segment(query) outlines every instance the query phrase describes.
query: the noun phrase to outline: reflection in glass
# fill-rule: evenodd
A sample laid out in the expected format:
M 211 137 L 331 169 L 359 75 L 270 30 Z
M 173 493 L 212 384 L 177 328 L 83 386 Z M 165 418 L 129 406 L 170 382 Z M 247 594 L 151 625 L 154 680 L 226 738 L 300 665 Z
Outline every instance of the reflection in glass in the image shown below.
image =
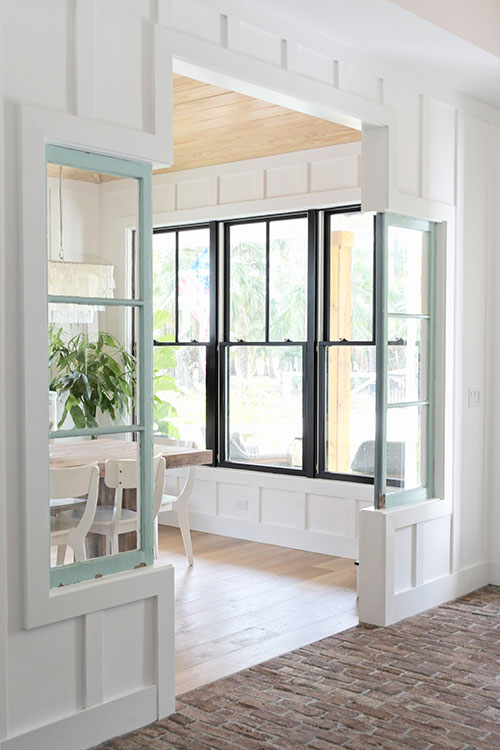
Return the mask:
M 137 391 L 137 375 L 136 360 L 133 354 L 133 324 L 134 310 L 128 307 L 104 307 L 93 313 L 89 322 L 49 324 L 48 339 L 49 389 L 49 411 L 53 430 L 62 429 L 106 427 L 114 425 L 131 423 Z M 65 308 L 72 305 L 58 304 L 64 318 Z M 51 302 L 49 306 L 49 315 L 54 306 Z
M 325 466 L 327 471 L 346 474 L 355 474 L 374 475 L 375 429 L 375 347 L 330 346 L 327 352 L 326 363 L 326 447 Z
M 426 400 L 427 388 L 427 370 L 428 328 L 429 324 L 427 320 L 390 317 L 388 323 L 388 382 L 387 395 L 389 403 L 422 401 Z
M 227 366 L 228 374 L 227 458 L 231 461 L 250 464 L 302 468 L 303 397 L 302 384 L 303 377 L 302 346 L 257 347 L 250 346 L 240 347 L 229 347 Z
M 387 478 L 401 480 L 403 489 L 414 489 L 426 485 L 426 442 L 427 406 L 417 406 L 419 407 L 389 408 L 387 414 Z
M 429 255 L 428 234 L 419 230 L 389 226 L 388 235 L 388 313 L 424 314 L 428 313 L 428 281 Z
M 130 224 L 131 228 L 137 227 L 138 205 L 137 179 L 131 178 L 110 178 L 110 175 L 48 163 L 47 171 L 48 294 L 61 296 L 111 298 L 132 298 L 132 241 L 125 240 L 122 231 L 117 237 L 109 236 L 107 217 L 109 208 L 119 194 L 121 216 L 132 217 Z M 67 316 L 70 312 L 70 320 L 63 321 L 56 306 L 52 309 L 50 321 L 59 322 L 80 322 L 80 314 L 90 314 L 93 308 L 89 305 L 64 309 Z M 136 247 L 136 258 L 140 250 Z
M 306 340 L 307 262 L 307 218 L 271 221 L 269 226 L 270 240 L 269 299 L 270 311 L 270 341 L 281 341 L 288 339 L 295 341 L 302 341 Z
M 94 557 L 99 557 L 138 547 L 137 528 L 140 492 L 139 445 L 132 433 L 124 435 L 55 439 L 51 442 L 49 455 L 50 463 L 50 498 L 49 502 L 51 534 L 51 566 L 69 564 Z
M 179 231 L 178 239 L 179 245 L 178 298 L 178 341 L 208 341 L 210 326 L 210 269 L 209 246 L 209 229 L 204 227 L 199 229 Z
M 154 428 L 156 432 L 172 439 L 194 442 L 200 448 L 206 447 L 206 346 L 167 346 L 154 348 Z
M 333 341 L 343 339 L 357 341 L 370 341 L 373 337 L 373 269 L 374 247 L 374 221 L 372 214 L 349 213 L 330 215 L 329 282 L 330 295 L 329 310 L 329 331 L 328 340 Z
M 257 223 L 230 225 L 230 340 L 257 341 L 265 340 L 266 327 L 265 322 L 266 294 L 266 223 Z
M 176 269 L 175 264 L 176 255 L 175 251 L 176 239 L 175 232 L 154 232 L 153 237 L 153 334 L 155 339 L 159 341 L 172 341 L 175 337 L 175 324 L 176 294 L 175 277 Z

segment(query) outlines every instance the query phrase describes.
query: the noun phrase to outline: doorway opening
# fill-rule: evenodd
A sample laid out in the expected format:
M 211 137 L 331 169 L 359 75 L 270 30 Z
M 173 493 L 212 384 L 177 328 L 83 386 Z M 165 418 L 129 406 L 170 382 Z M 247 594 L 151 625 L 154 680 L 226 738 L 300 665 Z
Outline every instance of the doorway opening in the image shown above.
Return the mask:
M 176 619 L 177 695 L 357 624 L 356 566 L 358 510 L 373 504 L 369 465 L 353 464 L 356 449 L 371 436 L 358 434 L 363 411 L 370 410 L 374 395 L 369 376 L 370 362 L 359 347 L 347 356 L 350 364 L 340 386 L 336 376 L 341 365 L 346 371 L 345 348 L 336 368 L 322 355 L 325 373 L 319 373 L 318 340 L 330 337 L 325 325 L 343 339 L 372 305 L 372 288 L 363 303 L 355 288 L 362 274 L 368 287 L 373 285 L 373 243 L 359 224 L 360 131 L 178 73 L 174 75 L 174 164 L 154 175 L 155 206 L 154 225 L 155 350 L 157 379 L 156 430 L 169 438 L 213 450 L 214 466 L 199 468 L 189 507 L 195 566 L 189 567 L 174 510 L 159 513 L 159 558 L 176 567 Z M 167 473 L 166 491 L 176 497 L 185 483 L 185 471 Z M 318 480 L 319 462 L 328 478 L 354 479 L 350 486 Z M 333 286 L 333 253 L 342 272 Z M 319 384 L 329 388 L 329 397 L 320 399 Z M 334 450 L 333 437 L 344 439 L 340 450 Z

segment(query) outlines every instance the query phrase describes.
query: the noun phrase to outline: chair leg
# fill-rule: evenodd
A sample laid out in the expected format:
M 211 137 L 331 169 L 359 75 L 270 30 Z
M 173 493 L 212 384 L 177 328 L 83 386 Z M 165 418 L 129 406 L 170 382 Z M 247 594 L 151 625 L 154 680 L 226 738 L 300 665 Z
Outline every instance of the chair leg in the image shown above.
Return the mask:
M 186 508 L 180 508 L 176 510 L 184 546 L 189 565 L 193 566 L 193 554 L 188 513 Z
M 158 552 L 159 538 L 158 540 L 159 531 L 158 516 L 156 516 L 154 526 L 154 558 L 157 559 L 158 557 Z
M 75 543 L 74 548 L 74 554 L 75 562 L 79 562 L 87 560 L 87 556 L 84 542 L 83 541 L 80 543 Z
M 57 546 L 57 558 L 56 562 L 57 566 L 64 565 L 66 554 L 67 546 L 66 544 L 62 544 Z
M 110 539 L 111 550 L 111 554 L 118 554 L 119 550 L 119 547 L 118 534 L 114 534 Z

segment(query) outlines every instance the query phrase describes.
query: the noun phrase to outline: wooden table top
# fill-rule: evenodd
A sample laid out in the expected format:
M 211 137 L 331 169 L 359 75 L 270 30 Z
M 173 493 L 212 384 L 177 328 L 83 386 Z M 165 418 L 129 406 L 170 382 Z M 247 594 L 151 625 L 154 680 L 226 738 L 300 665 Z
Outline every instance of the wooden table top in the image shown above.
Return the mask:
M 50 467 L 62 468 L 84 465 L 90 463 L 97 463 L 103 473 L 104 464 L 107 459 L 137 458 L 137 450 L 138 446 L 136 442 L 106 438 L 101 439 L 76 441 L 62 440 L 50 445 Z M 211 463 L 212 459 L 212 451 L 208 450 L 173 446 L 154 442 L 154 455 L 160 453 L 165 457 L 167 469 L 179 468 Z

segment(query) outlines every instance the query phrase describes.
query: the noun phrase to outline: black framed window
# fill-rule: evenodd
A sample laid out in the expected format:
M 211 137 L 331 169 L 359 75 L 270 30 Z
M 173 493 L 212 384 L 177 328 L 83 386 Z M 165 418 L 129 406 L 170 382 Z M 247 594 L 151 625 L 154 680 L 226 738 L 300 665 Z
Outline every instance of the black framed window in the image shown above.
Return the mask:
M 153 235 L 153 311 L 154 425 L 156 433 L 172 438 L 195 442 L 198 447 L 216 448 L 217 368 L 216 353 L 217 308 L 216 299 L 216 278 L 217 274 L 216 231 L 215 223 L 182 227 L 155 229 Z
M 316 222 L 315 212 L 284 215 L 226 222 L 224 229 L 224 249 L 225 309 L 223 339 L 221 343 L 221 408 L 220 427 L 221 465 L 313 475 L 313 465 L 304 446 L 315 438 L 311 428 L 314 420 L 305 383 L 308 360 L 308 320 L 316 300 L 308 285 L 310 271 L 310 226 Z
M 373 481 L 375 454 L 376 393 L 375 302 L 375 216 L 352 209 L 348 211 L 329 211 L 325 213 L 324 236 L 324 284 L 323 335 L 319 345 L 319 450 L 318 461 L 319 475 L 324 477 L 333 476 L 354 481 Z

